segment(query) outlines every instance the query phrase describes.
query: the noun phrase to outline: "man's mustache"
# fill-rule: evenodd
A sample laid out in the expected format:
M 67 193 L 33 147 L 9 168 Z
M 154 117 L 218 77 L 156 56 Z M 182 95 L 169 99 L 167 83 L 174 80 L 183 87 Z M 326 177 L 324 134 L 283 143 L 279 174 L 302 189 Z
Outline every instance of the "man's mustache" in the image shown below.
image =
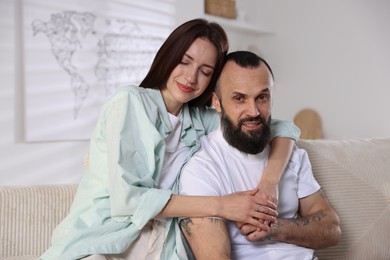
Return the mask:
M 248 117 L 244 119 L 242 119 L 239 121 L 239 125 L 242 126 L 244 123 L 249 122 L 258 122 L 262 124 L 263 125 L 267 124 L 266 123 L 265 119 L 260 115 L 259 115 L 255 117 Z

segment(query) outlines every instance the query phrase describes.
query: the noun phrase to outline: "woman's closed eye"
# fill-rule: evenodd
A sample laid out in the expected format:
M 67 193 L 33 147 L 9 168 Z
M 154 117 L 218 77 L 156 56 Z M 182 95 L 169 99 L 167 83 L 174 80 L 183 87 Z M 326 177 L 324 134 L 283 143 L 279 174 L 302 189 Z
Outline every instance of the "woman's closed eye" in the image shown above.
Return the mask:
M 212 75 L 213 74 L 213 70 L 211 69 L 205 68 L 207 69 L 201 69 L 201 71 L 204 75 L 208 77 Z

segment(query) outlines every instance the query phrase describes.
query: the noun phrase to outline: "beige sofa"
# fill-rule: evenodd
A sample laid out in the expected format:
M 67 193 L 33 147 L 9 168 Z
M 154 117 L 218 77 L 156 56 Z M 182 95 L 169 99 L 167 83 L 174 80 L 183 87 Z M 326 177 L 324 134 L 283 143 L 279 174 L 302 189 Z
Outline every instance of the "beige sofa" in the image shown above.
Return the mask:
M 390 260 L 390 138 L 388 139 L 370 139 L 337 141 L 321 140 L 299 140 L 298 145 L 308 151 L 315 175 L 331 203 L 333 204 L 341 219 L 342 238 L 339 245 L 316 252 L 320 260 L 335 260 L 339 259 L 362 260 Z M 77 187 L 77 185 L 60 185 L 56 186 L 0 187 L 0 259 L 36 259 L 49 245 L 52 231 L 57 224 L 66 215 Z

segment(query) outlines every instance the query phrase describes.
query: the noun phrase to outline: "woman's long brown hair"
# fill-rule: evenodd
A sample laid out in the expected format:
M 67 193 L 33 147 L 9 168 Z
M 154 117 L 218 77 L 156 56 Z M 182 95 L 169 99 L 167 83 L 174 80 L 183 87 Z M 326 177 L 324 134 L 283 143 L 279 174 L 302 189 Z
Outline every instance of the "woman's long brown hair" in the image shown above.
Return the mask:
M 209 84 L 204 92 L 198 97 L 190 101 L 189 100 L 189 105 L 198 107 L 206 105 L 210 105 L 210 99 L 223 66 L 225 57 L 228 50 L 228 39 L 225 31 L 219 24 L 202 19 L 195 19 L 184 23 L 175 29 L 168 37 L 158 51 L 153 61 L 150 69 L 146 76 L 141 83 L 140 86 L 146 88 L 160 89 L 164 87 L 172 71 L 181 61 L 185 53 L 197 38 L 207 39 L 213 44 L 214 44 L 217 50 L 217 60 L 214 71 Z

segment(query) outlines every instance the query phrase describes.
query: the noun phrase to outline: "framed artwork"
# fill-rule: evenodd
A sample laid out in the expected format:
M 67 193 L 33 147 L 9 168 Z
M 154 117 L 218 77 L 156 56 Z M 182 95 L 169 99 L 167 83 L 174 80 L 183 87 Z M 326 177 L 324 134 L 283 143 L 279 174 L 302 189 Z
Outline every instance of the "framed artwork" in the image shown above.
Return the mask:
M 174 10 L 172 1 L 143 0 L 72 0 L 62 1 L 40 0 L 22 0 L 23 58 L 23 74 L 25 137 L 26 141 L 86 140 L 90 137 L 103 103 L 119 87 L 129 84 L 139 84 L 147 72 L 156 52 L 172 29 L 174 22 L 172 17 Z

